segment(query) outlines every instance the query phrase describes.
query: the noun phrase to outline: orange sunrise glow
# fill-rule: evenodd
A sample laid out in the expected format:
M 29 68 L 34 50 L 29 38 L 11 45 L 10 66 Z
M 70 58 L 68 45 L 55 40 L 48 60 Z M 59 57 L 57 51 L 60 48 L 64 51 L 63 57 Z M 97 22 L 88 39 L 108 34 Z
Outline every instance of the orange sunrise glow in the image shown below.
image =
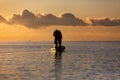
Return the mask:
M 53 40 L 53 31 L 56 29 L 60 29 L 63 34 L 63 40 L 68 41 L 119 41 L 120 39 L 120 14 L 119 16 L 120 10 L 119 11 L 120 4 L 119 6 L 120 1 L 118 0 L 114 1 L 112 0 L 106 1 L 108 0 L 102 1 L 93 0 L 91 1 L 87 0 L 83 1 L 79 0 L 71 1 L 73 0 L 59 1 L 53 1 L 49 2 L 48 0 L 42 1 L 38 0 L 34 1 L 32 0 L 28 2 L 23 0 L 18 1 L 14 0 L 11 1 L 7 0 L 0 0 L 0 6 L 1 4 L 0 11 L 0 41 L 30 41 L 28 40 L 35 41 L 49 41 Z M 70 2 L 69 3 L 69 4 L 66 3 Z

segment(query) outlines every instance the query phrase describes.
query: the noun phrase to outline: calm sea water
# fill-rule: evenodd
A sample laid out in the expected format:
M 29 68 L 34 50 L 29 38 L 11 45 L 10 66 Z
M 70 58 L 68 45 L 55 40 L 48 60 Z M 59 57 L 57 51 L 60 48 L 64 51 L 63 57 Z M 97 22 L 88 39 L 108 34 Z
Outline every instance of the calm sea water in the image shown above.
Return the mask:
M 52 47 L 53 43 L 51 42 L 16 42 L 0 43 L 0 80 L 120 80 L 120 42 L 116 42 L 111 41 L 107 42 L 63 42 L 63 43 L 66 47 L 65 53 L 64 51 L 61 56 L 59 56 L 55 57 L 55 55 L 51 53 L 50 48 Z

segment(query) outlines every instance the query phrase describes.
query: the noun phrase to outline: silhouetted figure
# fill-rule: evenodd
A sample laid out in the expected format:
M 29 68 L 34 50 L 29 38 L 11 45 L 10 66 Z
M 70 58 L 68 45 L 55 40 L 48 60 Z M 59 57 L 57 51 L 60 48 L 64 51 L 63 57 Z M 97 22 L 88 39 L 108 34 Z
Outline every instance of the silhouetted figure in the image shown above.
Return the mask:
M 53 35 L 55 38 L 54 43 L 56 48 L 60 47 L 62 43 L 62 36 L 61 31 L 57 30 L 55 30 L 53 34 Z

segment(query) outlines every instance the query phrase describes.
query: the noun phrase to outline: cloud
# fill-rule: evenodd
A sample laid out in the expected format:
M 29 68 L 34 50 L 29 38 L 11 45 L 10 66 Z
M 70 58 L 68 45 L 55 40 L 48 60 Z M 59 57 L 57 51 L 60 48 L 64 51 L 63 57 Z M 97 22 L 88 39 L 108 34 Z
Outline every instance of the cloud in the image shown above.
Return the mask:
M 22 14 L 23 15 L 18 15 L 14 14 L 13 16 L 9 21 L 10 24 L 18 24 L 23 25 L 30 28 L 37 28 L 39 25 L 38 19 L 33 13 L 28 11 L 29 10 L 24 10 Z
M 90 19 L 92 25 L 95 26 L 99 25 L 104 26 L 120 26 L 120 18 L 112 19 L 111 19 L 107 17 L 105 18 L 100 18 L 94 19 Z
M 48 26 L 55 25 L 59 25 L 59 18 L 55 16 L 52 14 L 49 14 L 45 15 L 44 16 L 42 15 L 38 20 L 40 21 L 38 21 L 41 26 Z
M 83 20 L 76 17 L 72 14 L 70 13 L 65 13 L 65 15 L 64 13 L 60 19 L 61 26 L 62 25 L 66 25 L 79 26 L 86 26 L 88 24 L 83 21 Z
M 87 25 L 100 26 L 98 25 L 103 26 L 120 26 L 120 18 L 113 19 L 107 18 L 109 17 L 103 18 L 99 18 L 93 19 L 87 18 L 87 21 L 83 21 L 83 20 L 75 16 L 74 14 L 70 13 L 65 13 L 60 16 L 62 17 L 58 17 L 52 14 L 49 14 L 43 15 L 39 13 L 40 14 L 36 15 L 28 10 L 25 10 L 21 13 L 23 14 L 15 14 L 7 21 L 4 17 L 0 16 L 0 23 L 3 22 L 3 23 L 12 24 L 17 24 L 25 26 L 29 28 L 36 28 L 36 29 L 43 26 L 53 26 L 51 25 L 60 26 L 89 26 Z
M 51 14 L 41 15 L 43 14 L 36 15 L 31 12 L 27 10 L 24 10 L 22 14 L 23 15 L 18 15 L 14 14 L 13 16 L 9 21 L 10 24 L 20 24 L 30 28 L 39 28 L 41 26 L 49 26 L 56 25 L 60 26 L 58 25 L 63 26 L 85 26 L 88 24 L 83 21 L 83 20 L 76 17 L 72 14 L 70 13 L 66 13 L 64 14 L 60 17 L 54 16 L 56 15 Z
M 0 17 L 0 23 L 3 22 L 7 22 L 6 19 L 1 16 Z

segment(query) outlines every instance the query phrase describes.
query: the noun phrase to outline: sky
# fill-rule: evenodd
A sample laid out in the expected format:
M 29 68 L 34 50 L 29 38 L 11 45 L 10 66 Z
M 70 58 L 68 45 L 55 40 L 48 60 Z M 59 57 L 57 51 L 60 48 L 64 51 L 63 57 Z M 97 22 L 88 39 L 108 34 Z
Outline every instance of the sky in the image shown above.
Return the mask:
M 54 30 L 57 29 L 61 30 L 61 31 L 63 35 L 63 40 L 66 41 L 120 41 L 120 13 L 119 6 L 120 0 L 71 0 L 58 0 L 60 1 L 54 0 L 0 0 L 0 41 L 30 41 L 28 40 L 35 41 L 49 41 L 54 40 L 53 33 Z

